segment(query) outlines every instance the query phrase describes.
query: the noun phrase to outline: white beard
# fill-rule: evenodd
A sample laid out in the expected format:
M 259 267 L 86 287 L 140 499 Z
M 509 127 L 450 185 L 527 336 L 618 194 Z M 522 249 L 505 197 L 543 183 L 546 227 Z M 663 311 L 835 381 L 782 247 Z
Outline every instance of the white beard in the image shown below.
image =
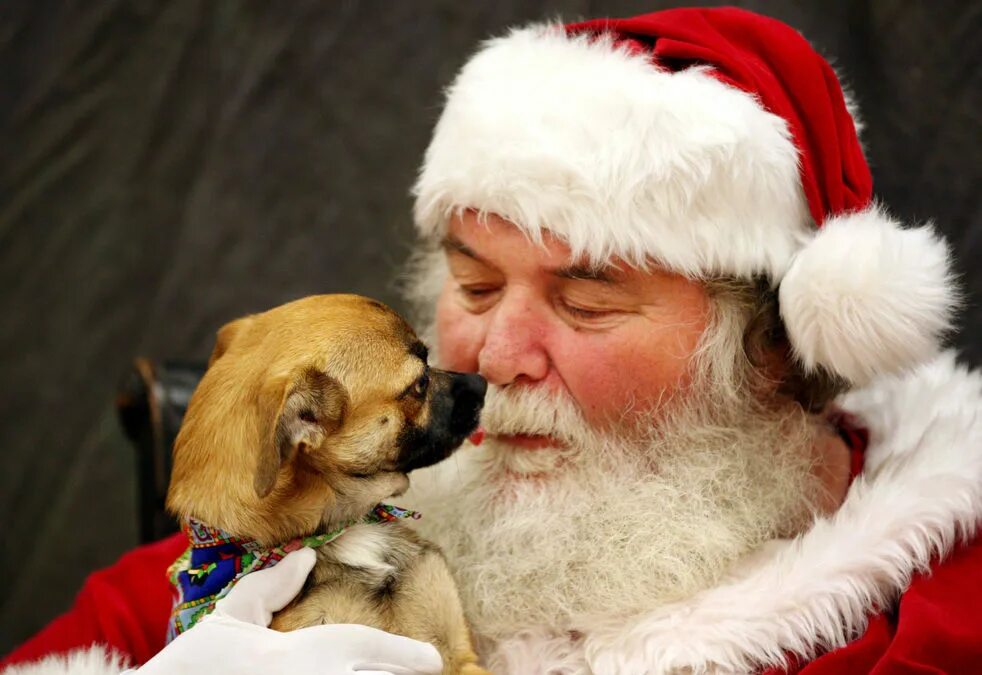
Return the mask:
M 566 442 L 564 451 L 516 449 L 489 439 L 480 447 L 466 446 L 440 465 L 412 475 L 411 505 L 422 510 L 421 532 L 442 547 L 457 580 L 465 610 L 480 647 L 487 656 L 496 643 L 529 628 L 559 634 L 594 620 L 627 617 L 687 596 L 718 581 L 733 561 L 771 538 L 794 531 L 807 521 L 816 488 L 804 444 L 811 442 L 811 426 L 804 414 L 777 415 L 760 410 L 714 411 L 707 398 L 681 406 L 655 429 L 599 434 L 587 426 L 570 400 L 545 397 L 536 391 L 491 388 L 482 422 L 490 435 L 504 433 L 548 434 Z

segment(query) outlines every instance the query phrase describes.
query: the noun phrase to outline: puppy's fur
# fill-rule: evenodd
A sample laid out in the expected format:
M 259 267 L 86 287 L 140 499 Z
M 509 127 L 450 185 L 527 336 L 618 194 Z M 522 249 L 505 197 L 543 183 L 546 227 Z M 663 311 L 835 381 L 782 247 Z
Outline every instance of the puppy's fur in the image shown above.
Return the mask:
M 376 503 L 406 491 L 409 471 L 445 459 L 476 426 L 486 387 L 483 378 L 431 369 L 426 364 L 426 349 L 399 315 L 374 300 L 348 295 L 310 297 L 232 322 L 221 329 L 206 374 L 193 395 L 174 448 L 173 472 L 166 506 L 181 519 L 190 517 L 267 546 L 330 529 L 368 513 Z M 273 618 L 272 629 L 289 630 L 324 623 L 360 623 L 435 644 L 444 659 L 445 673 L 480 674 L 454 582 L 439 551 L 400 523 L 357 525 L 318 551 L 318 561 L 302 594 Z

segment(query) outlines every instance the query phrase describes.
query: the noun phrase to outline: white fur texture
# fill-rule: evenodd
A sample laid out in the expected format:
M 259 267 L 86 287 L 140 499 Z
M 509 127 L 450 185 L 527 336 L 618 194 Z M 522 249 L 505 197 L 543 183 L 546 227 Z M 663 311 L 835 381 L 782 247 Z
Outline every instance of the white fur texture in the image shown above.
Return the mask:
M 108 650 L 104 646 L 94 645 L 88 648 L 79 650 L 63 655 L 52 655 L 37 661 L 11 666 L 3 671 L 3 675 L 120 675 L 126 666 L 125 658 Z
M 387 529 L 371 524 L 363 524 L 350 527 L 346 532 L 333 543 L 333 555 L 344 564 L 374 572 L 381 575 L 387 574 L 393 570 L 392 565 L 385 561 L 385 552 L 391 548 L 390 536 Z
M 861 385 L 875 375 L 893 373 L 928 360 L 937 353 L 941 335 L 950 325 L 951 314 L 957 300 L 951 275 L 948 246 L 929 226 L 905 229 L 878 207 L 830 219 L 804 249 L 798 253 L 780 286 L 780 312 L 796 355 L 808 369 L 825 368 Z
M 567 240 L 573 252 L 600 263 L 616 256 L 642 268 L 653 260 L 692 277 L 718 273 L 782 276 L 794 252 L 809 238 L 813 225 L 800 184 L 796 153 L 785 120 L 766 111 L 752 96 L 720 82 L 705 68 L 690 68 L 675 73 L 658 69 L 646 58 L 613 48 L 610 41 L 567 36 L 560 26 L 533 26 L 490 41 L 465 65 L 451 88 L 415 188 L 417 225 L 426 235 L 441 232 L 452 212 L 466 207 L 503 216 L 537 238 L 545 227 Z
M 626 623 L 622 620 L 582 626 L 580 663 L 589 670 L 566 669 L 561 672 L 629 673 L 708 672 L 749 672 L 763 665 L 781 665 L 788 653 L 810 658 L 818 651 L 840 647 L 861 634 L 875 608 L 888 606 L 909 584 L 913 574 L 928 569 L 932 557 L 945 557 L 958 542 L 973 537 L 982 521 L 982 376 L 957 365 L 950 353 L 908 375 L 882 378 L 866 389 L 847 395 L 842 404 L 868 423 L 872 436 L 863 476 L 854 483 L 841 509 L 786 546 L 776 548 L 770 558 L 730 582 Z M 533 654 L 543 648 L 559 655 L 563 636 L 552 635 L 524 647 L 531 663 L 541 663 Z M 513 672 L 532 672 L 520 665 Z M 565 653 L 563 664 L 573 658 Z

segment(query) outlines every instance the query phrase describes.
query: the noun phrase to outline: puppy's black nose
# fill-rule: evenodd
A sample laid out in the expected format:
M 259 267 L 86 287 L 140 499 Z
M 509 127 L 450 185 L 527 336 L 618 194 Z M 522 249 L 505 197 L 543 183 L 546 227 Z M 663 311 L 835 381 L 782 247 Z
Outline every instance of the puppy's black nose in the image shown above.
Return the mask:
M 454 432 L 460 434 L 470 433 L 478 424 L 479 414 L 482 409 L 487 388 L 487 380 L 481 376 L 476 374 L 450 373 L 452 378 L 450 391 L 453 402 L 453 406 L 451 418 L 451 426 Z
M 482 404 L 487 390 L 487 380 L 481 375 L 472 373 L 464 374 L 458 373 L 454 373 L 453 393 L 455 396 L 462 395 L 470 395 L 476 397 Z

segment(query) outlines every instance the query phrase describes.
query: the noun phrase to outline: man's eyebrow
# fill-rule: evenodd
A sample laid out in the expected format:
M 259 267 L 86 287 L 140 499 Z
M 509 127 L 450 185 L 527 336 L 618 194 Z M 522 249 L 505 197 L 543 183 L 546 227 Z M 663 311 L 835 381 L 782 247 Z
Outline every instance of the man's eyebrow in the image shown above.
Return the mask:
M 581 263 L 566 265 L 551 271 L 553 275 L 562 279 L 595 281 L 608 284 L 616 283 L 616 279 L 612 273 L 615 268 L 608 266 L 592 266 Z M 448 234 L 442 238 L 441 245 L 445 250 L 457 252 L 479 262 L 487 264 L 481 256 L 455 236 Z
M 605 266 L 592 266 L 584 264 L 571 264 L 555 269 L 552 273 L 553 275 L 563 279 L 576 280 L 595 281 L 607 284 L 612 284 L 617 282 L 612 273 L 613 268 Z
M 452 234 L 448 234 L 442 238 L 441 243 L 442 248 L 446 251 L 454 251 L 480 262 L 484 262 L 483 258 L 474 251 L 463 242 Z

